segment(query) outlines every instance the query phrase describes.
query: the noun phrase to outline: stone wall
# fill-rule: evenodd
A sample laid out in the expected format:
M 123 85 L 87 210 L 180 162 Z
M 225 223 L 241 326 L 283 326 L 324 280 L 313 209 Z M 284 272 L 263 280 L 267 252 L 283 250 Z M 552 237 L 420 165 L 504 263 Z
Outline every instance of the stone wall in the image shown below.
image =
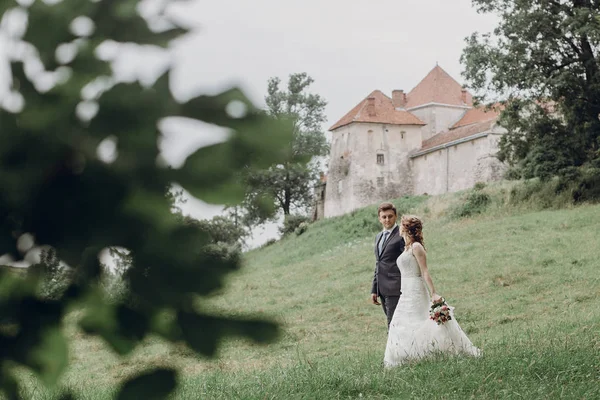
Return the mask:
M 413 151 L 421 146 L 421 126 L 403 126 L 368 123 L 355 123 L 338 129 L 333 132 L 325 198 L 324 215 L 328 217 L 345 214 L 366 205 L 413 193 L 412 178 L 409 166 L 409 152 Z
M 434 195 L 462 190 L 472 187 L 477 182 L 487 182 L 502 179 L 505 167 L 495 156 L 498 149 L 497 144 L 500 132 L 493 131 L 482 134 L 479 138 L 454 144 L 450 143 L 439 149 L 412 158 L 411 165 L 415 195 L 425 194 Z
M 326 182 L 322 181 L 314 187 L 314 202 L 312 212 L 312 217 L 311 215 L 313 221 L 321 219 L 325 217 L 324 212 L 325 199 L 326 187 Z
M 430 105 L 430 106 L 414 108 L 408 110 L 428 125 L 422 126 L 423 140 L 427 140 L 434 135 L 441 132 L 446 131 L 462 117 L 469 108 L 466 107 L 443 105 Z

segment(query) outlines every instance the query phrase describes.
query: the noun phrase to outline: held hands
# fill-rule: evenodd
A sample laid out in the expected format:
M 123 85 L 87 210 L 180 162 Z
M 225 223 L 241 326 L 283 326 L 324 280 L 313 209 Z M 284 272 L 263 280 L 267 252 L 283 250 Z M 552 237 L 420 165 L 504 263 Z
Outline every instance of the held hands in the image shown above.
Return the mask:
M 380 303 L 378 301 L 378 297 L 376 293 L 372 293 L 371 296 L 371 298 L 372 304 L 376 305 L 380 305 Z

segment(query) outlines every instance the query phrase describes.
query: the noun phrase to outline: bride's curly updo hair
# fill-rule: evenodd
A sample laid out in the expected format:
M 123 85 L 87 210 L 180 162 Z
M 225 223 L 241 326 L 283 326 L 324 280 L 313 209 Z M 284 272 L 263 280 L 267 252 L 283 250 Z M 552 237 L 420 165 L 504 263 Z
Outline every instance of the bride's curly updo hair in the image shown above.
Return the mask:
M 405 247 L 410 248 L 411 245 L 416 242 L 420 243 L 425 248 L 422 229 L 423 224 L 420 218 L 416 216 L 410 215 L 403 215 L 401 219 L 401 231 L 406 232 L 407 240 Z

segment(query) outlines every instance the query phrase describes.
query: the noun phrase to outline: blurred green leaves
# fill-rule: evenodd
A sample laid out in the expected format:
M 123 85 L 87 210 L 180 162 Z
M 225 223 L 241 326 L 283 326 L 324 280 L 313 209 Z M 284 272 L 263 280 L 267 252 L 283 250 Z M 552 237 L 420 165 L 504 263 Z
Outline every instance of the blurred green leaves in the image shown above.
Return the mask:
M 166 398 L 176 385 L 176 375 L 175 371 L 168 369 L 159 369 L 139 376 L 124 384 L 116 398 L 117 400 L 160 399 Z
M 11 56 L 12 88 L 24 97 L 25 107 L 17 113 L 0 110 L 0 255 L 9 254 L 17 260 L 24 258 L 27 250 L 16 246 L 20 237 L 29 233 L 37 245 L 53 247 L 59 259 L 74 270 L 72 283 L 60 298 L 51 300 L 39 296 L 40 274 L 15 275 L 0 268 L 0 388 L 11 398 L 18 398 L 18 380 L 13 380 L 15 363 L 30 368 L 49 386 L 55 385 L 68 364 L 68 342 L 60 327 L 68 309 L 82 309 L 80 326 L 86 333 L 101 336 L 117 354 L 128 354 L 151 333 L 173 342 L 183 341 L 203 355 L 214 356 L 222 336 L 241 335 L 262 344 L 276 338 L 277 330 L 273 323 L 256 319 L 228 319 L 201 314 L 197 309 L 198 300 L 223 286 L 226 275 L 240 267 L 238 258 L 224 259 L 208 250 L 211 234 L 200 224 L 187 224 L 170 213 L 171 204 L 165 197 L 165 189 L 175 182 L 199 199 L 220 204 L 234 204 L 242 200 L 246 191 L 239 179 L 244 168 L 264 168 L 284 161 L 291 144 L 293 121 L 274 117 L 254 107 L 239 89 L 234 88 L 214 96 L 198 96 L 178 104 L 169 90 L 169 70 L 149 86 L 133 83 L 111 83 L 97 97 L 84 99 L 98 110 L 83 121 L 77 114 L 82 102 L 82 89 L 99 78 L 112 76 L 110 64 L 95 58 L 97 47 L 107 41 L 169 47 L 169 42 L 187 31 L 171 21 L 171 29 L 154 33 L 137 11 L 139 0 L 61 1 L 51 5 L 37 0 L 27 8 L 14 1 L 0 0 L 0 12 L 17 7 L 29 17 L 22 44 L 32 45 L 38 52 Z M 178 116 L 202 121 L 230 129 L 227 141 L 194 151 L 179 169 L 159 163 L 159 120 Z M 99 282 L 105 270 L 99 257 L 102 250 L 113 246 L 128 249 L 133 265 L 123 274 L 131 293 L 119 302 L 108 302 Z M 117 399 L 164 398 L 176 387 L 176 371 L 158 369 L 124 383 Z M 61 63 L 70 69 L 70 77 L 40 91 L 39 77 L 59 69 Z M 78 38 L 70 23 L 82 15 L 93 21 L 93 30 L 84 38 Z M 116 143 L 116 158 L 108 163 L 98 156 L 98 145 L 109 137 Z M 75 55 L 71 60 L 56 60 L 57 46 L 74 43 Z M 28 68 L 32 56 L 40 59 L 45 71 Z M 165 315 L 178 316 L 167 323 Z

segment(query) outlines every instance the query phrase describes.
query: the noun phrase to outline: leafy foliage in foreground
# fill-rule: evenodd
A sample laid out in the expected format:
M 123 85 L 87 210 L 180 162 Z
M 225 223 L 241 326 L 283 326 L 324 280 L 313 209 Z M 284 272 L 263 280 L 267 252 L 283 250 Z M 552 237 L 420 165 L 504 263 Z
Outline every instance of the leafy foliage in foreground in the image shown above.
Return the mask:
M 51 246 L 60 260 L 74 269 L 74 280 L 62 294 L 49 300 L 38 297 L 40 278 L 34 273 L 25 278 L 0 270 L 0 387 L 10 399 L 19 398 L 19 385 L 13 368 L 18 364 L 32 369 L 47 385 L 54 385 L 69 362 L 67 340 L 61 330 L 61 322 L 70 307 L 84 309 L 79 324 L 85 332 L 102 337 L 117 354 L 126 355 L 151 333 L 172 342 L 183 342 L 201 354 L 212 356 L 222 336 L 242 334 L 258 342 L 274 339 L 277 329 L 273 323 L 249 318 L 224 318 L 199 312 L 194 306 L 196 299 L 222 287 L 224 276 L 240 266 L 237 258 L 225 259 L 205 250 L 211 236 L 200 226 L 187 224 L 170 214 L 171 205 L 164 192 L 174 182 L 205 201 L 233 204 L 243 198 L 244 189 L 238 181 L 242 167 L 261 168 L 280 162 L 291 137 L 292 124 L 282 118 L 273 120 L 255 108 L 237 88 L 212 96 L 199 96 L 182 103 L 175 101 L 169 90 L 169 68 L 150 86 L 115 81 L 108 62 L 96 59 L 96 48 L 107 41 L 167 47 L 170 41 L 187 32 L 166 17 L 163 9 L 155 16 L 153 22 L 169 23 L 167 31 L 153 32 L 137 11 L 139 0 L 63 1 L 50 4 L 37 0 L 26 8 L 15 1 L 1 0 L 0 11 L 4 16 L 3 31 L 27 51 L 11 54 L 12 92 L 0 110 L 0 254 L 19 260 L 38 246 Z M 188 157 L 181 168 L 168 168 L 159 162 L 159 120 L 173 116 L 192 118 L 232 129 L 232 134 L 226 142 L 199 149 Z M 110 247 L 128 249 L 132 264 L 124 276 L 130 293 L 137 301 L 105 301 L 99 252 Z M 177 384 L 176 370 L 160 369 L 148 371 L 124 384 L 118 399 L 146 398 L 149 390 L 154 397 L 165 397 Z M 116 158 L 104 162 L 98 152 L 99 145 L 110 141 L 116 145 Z M 18 21 L 17 15 L 27 16 L 27 29 L 9 31 L 7 21 Z M 27 233 L 35 238 L 34 245 L 24 248 L 19 241 Z M 232 103 L 246 112 L 233 116 L 226 111 Z M 73 57 L 57 57 L 58 48 L 73 50 Z M 76 19 L 92 29 L 74 29 Z M 160 315 L 172 315 L 168 326 Z

